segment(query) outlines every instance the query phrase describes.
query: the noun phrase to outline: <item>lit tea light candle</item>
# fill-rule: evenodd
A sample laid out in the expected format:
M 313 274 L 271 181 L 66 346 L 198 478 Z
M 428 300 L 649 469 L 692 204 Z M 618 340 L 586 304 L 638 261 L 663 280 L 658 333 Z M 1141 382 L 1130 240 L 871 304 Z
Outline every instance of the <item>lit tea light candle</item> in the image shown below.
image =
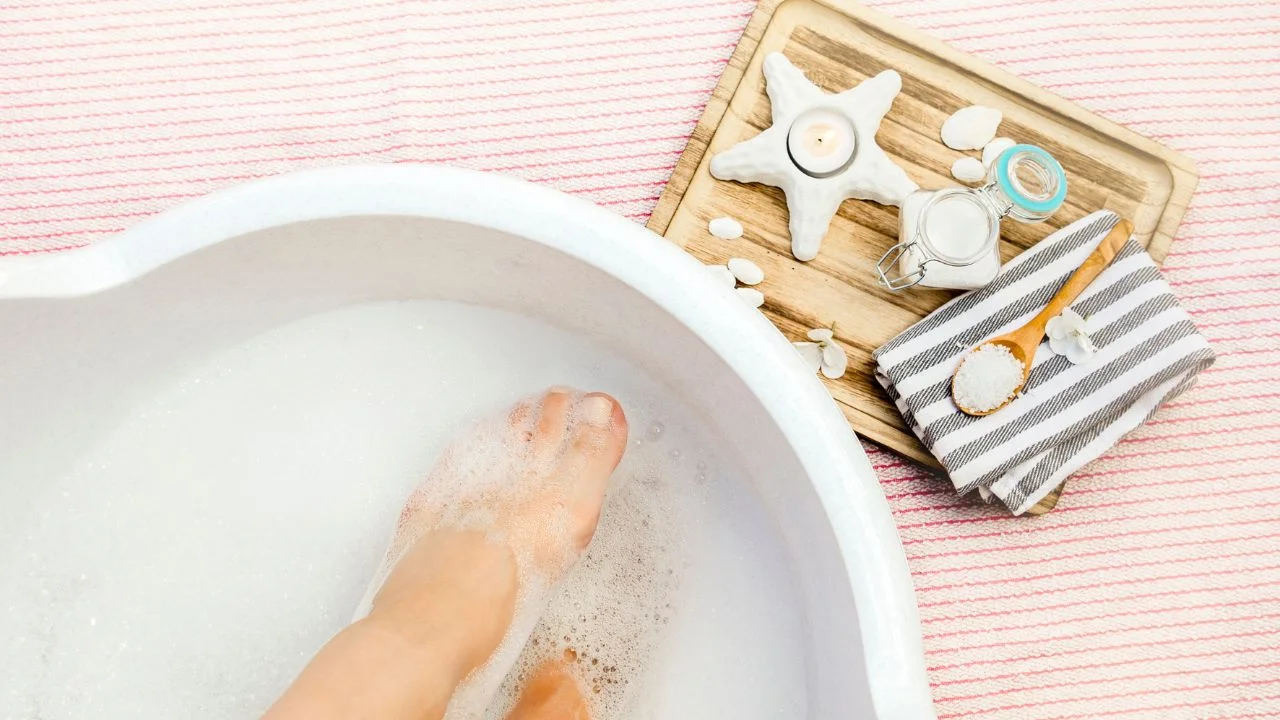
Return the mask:
M 795 164 L 806 174 L 816 177 L 828 177 L 846 169 L 853 157 L 856 143 L 853 125 L 847 117 L 836 111 L 818 108 L 804 112 L 795 120 L 788 131 L 787 142 L 788 151 Z

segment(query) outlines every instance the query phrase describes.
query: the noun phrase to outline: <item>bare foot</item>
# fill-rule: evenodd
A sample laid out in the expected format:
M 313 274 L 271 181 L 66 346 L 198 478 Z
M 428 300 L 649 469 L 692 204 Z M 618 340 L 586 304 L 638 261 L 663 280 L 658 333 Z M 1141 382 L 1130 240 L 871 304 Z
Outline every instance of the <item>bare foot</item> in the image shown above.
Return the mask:
M 581 686 L 568 669 L 571 657 L 546 662 L 536 670 L 526 684 L 516 705 L 507 716 L 506 720 L 590 720 L 589 708 L 583 696 Z
M 618 402 L 603 393 L 582 394 L 567 388 L 554 388 L 541 396 L 517 403 L 503 422 L 482 423 L 448 447 L 427 479 L 412 493 L 402 513 L 391 552 L 395 556 L 431 528 L 440 526 L 483 530 L 503 538 L 521 560 L 536 560 L 538 572 L 557 580 L 585 548 L 595 531 L 608 480 L 620 460 L 626 444 L 627 424 Z
M 581 554 L 594 534 L 608 481 L 626 446 L 627 424 L 619 404 L 608 395 L 557 388 L 517 404 L 503 422 L 482 423 L 450 445 L 426 480 L 412 493 L 401 514 L 385 566 L 392 569 L 370 600 L 371 611 L 421 601 L 423 576 L 473 579 L 474 586 L 459 594 L 470 600 L 455 619 L 486 631 L 477 634 L 482 658 L 490 655 L 505 632 L 518 591 L 546 590 L 555 583 Z M 477 605 L 473 599 L 490 594 L 493 588 L 505 589 L 507 594 Z
M 619 404 L 608 395 L 554 388 L 539 398 L 519 403 L 506 418 L 480 424 L 454 441 L 406 504 L 384 563 L 358 613 L 357 622 L 328 644 L 267 716 L 272 717 L 327 717 L 438 718 L 443 716 L 478 717 L 495 692 L 545 606 L 548 591 L 585 549 L 595 531 L 607 483 L 626 446 L 627 424 Z

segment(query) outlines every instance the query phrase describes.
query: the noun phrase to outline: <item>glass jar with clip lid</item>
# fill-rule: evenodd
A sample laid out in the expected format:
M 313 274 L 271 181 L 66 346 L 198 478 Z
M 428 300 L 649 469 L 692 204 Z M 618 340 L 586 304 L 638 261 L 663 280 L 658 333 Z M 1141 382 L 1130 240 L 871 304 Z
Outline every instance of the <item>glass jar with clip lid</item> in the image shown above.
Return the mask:
M 895 291 L 918 285 L 937 288 L 972 289 L 983 287 L 995 278 L 1001 266 L 999 248 L 1000 220 L 1007 215 L 1025 223 L 1040 223 L 1060 208 L 1066 197 L 1067 181 L 1061 165 L 1045 150 L 1033 145 L 1019 144 L 1004 150 L 991 165 L 985 186 L 977 188 L 958 187 L 915 191 L 903 201 L 899 221 L 899 241 L 882 256 L 877 264 L 878 279 L 882 286 Z

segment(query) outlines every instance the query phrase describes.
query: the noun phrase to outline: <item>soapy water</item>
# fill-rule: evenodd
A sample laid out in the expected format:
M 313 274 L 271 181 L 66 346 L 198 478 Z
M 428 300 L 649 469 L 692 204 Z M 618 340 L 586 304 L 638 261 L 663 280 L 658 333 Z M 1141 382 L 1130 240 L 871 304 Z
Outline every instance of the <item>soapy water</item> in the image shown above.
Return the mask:
M 489 661 L 458 686 L 444 716 L 448 720 L 505 716 L 514 705 L 526 680 L 546 659 L 572 657 L 580 663 L 570 669 L 590 692 L 585 696 L 595 718 L 619 717 L 632 677 L 639 677 L 675 601 L 681 572 L 676 551 L 681 539 L 683 507 L 672 484 L 650 466 L 639 465 L 645 475 L 618 472 L 607 489 L 596 538 L 551 597 L 552 584 L 569 569 L 566 563 L 579 557 L 567 506 L 554 500 L 572 493 L 559 485 L 573 481 L 556 473 L 566 450 L 526 445 L 543 410 L 540 396 L 519 401 L 516 410 L 494 413 L 462 429 L 443 452 L 431 472 L 410 496 L 409 509 L 397 519 L 393 541 L 355 616 L 365 617 L 387 576 L 419 536 L 441 527 L 481 531 L 514 549 L 520 587 L 510 629 Z M 584 399 L 581 393 L 569 393 L 566 437 L 575 437 Z M 695 481 L 683 491 L 683 502 L 698 502 L 702 483 Z M 661 422 L 650 425 L 651 438 L 661 431 Z M 520 511 L 533 505 L 537 512 Z
M 677 494 L 677 488 L 659 473 L 622 478 L 607 497 L 596 539 L 568 575 L 542 616 L 487 718 L 503 718 L 518 696 L 520 686 L 544 662 L 558 658 L 573 658 L 570 668 L 583 689 L 594 719 L 629 717 L 628 703 L 643 699 L 631 693 L 640 686 L 645 669 L 680 603 L 679 591 L 685 568 L 680 558 L 685 502 L 697 502 L 698 490 Z
M 675 395 L 641 371 L 592 341 L 507 313 L 444 302 L 416 301 L 355 307 L 308 318 L 253 339 L 159 383 L 62 478 L 38 479 L 43 491 L 21 522 L 0 532 L 0 718 L 251 717 L 268 707 L 326 639 L 348 623 L 383 556 L 391 522 L 455 430 L 478 415 L 501 412 L 520 397 L 558 383 L 603 390 L 620 399 L 632 427 L 628 450 L 610 486 L 596 540 L 552 597 L 527 646 L 511 649 L 512 670 L 485 716 L 498 717 L 538 661 L 573 650 L 573 670 L 587 691 L 596 719 L 731 715 L 742 718 L 805 716 L 804 637 L 782 548 L 760 503 L 714 437 Z M 0 479 L 0 503 L 14 479 Z

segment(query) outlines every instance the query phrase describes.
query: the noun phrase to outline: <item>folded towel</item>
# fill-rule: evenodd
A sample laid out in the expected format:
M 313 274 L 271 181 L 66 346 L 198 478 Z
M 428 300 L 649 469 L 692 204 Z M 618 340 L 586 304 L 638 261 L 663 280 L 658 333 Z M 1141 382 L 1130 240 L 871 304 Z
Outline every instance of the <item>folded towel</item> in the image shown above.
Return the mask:
M 1041 343 L 1025 388 L 1007 407 L 982 418 L 960 413 L 951 398 L 950 379 L 964 354 L 983 341 L 1019 327 L 1037 315 L 1119 219 L 1112 211 L 1099 211 L 1058 231 L 1008 263 L 990 285 L 955 298 L 874 352 L 878 379 L 916 435 L 942 463 L 960 494 L 980 489 L 999 498 L 1014 514 L 1021 514 L 1039 502 L 1065 478 L 1110 448 L 1125 434 L 1143 423 L 1164 403 L 1189 388 L 1198 373 L 1212 364 L 1215 354 L 1182 309 L 1149 254 L 1131 237 L 1110 265 L 1071 306 L 1089 321 L 1090 337 L 1098 350 L 1090 362 L 1076 366 Z

